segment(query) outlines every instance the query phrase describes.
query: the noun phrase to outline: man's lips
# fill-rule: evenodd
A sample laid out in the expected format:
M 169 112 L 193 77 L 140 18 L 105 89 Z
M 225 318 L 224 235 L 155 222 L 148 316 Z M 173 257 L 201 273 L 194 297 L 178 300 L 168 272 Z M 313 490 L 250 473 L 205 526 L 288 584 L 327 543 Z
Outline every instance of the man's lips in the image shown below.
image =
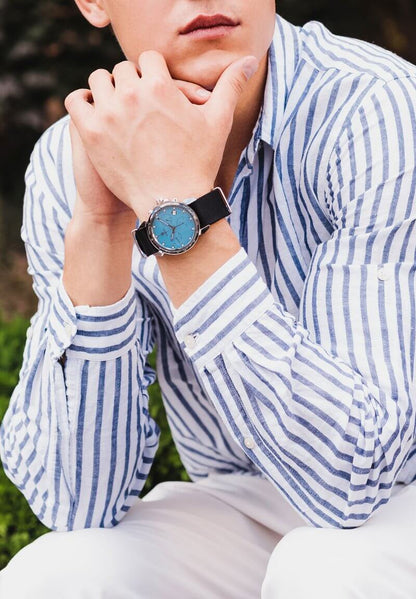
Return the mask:
M 187 24 L 179 33 L 182 35 L 184 35 L 200 30 L 212 29 L 218 27 L 236 27 L 239 23 L 229 17 L 219 14 L 214 15 L 200 15 Z

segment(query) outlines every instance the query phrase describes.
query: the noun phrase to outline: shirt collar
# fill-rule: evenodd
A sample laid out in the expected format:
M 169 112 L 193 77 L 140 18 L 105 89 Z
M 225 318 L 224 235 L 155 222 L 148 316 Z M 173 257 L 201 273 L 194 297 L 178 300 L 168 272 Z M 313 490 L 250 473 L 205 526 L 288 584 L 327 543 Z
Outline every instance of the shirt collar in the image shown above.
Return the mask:
M 247 167 L 252 168 L 254 157 L 258 150 L 261 140 L 275 149 L 278 143 L 283 123 L 283 117 L 299 58 L 300 48 L 299 28 L 292 25 L 276 14 L 275 30 L 268 55 L 268 69 L 262 106 L 257 123 L 253 131 L 253 135 L 246 150 Z

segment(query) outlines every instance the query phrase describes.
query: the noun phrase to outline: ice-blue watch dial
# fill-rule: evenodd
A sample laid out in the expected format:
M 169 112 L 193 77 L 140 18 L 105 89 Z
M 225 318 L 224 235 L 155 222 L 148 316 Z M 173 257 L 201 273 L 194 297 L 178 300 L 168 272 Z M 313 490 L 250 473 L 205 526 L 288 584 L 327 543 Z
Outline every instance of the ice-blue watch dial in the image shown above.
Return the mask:
M 185 252 L 194 245 L 198 237 L 200 229 L 198 219 L 195 212 L 185 204 L 174 202 L 168 202 L 157 207 L 153 212 L 148 221 L 148 228 L 149 236 L 153 244 L 161 251 L 168 254 L 173 254 Z

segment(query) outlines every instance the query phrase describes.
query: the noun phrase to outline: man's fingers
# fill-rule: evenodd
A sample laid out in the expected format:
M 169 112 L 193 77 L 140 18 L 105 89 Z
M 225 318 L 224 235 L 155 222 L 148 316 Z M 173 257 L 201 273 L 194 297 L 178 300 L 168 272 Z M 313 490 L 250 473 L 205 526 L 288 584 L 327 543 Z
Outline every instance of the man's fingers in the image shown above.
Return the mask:
M 142 53 L 139 58 L 138 62 L 140 71 L 143 79 L 144 78 L 148 77 L 168 79 L 171 81 L 171 77 L 165 60 L 163 55 L 156 51 L 150 50 Z
M 139 74 L 137 66 L 133 62 L 129 61 L 124 61 L 115 65 L 113 72 L 114 83 L 116 90 L 128 88 L 129 89 L 137 83 L 139 79 Z
M 93 168 L 78 130 L 75 125 L 73 120 L 71 119 L 69 124 L 69 128 L 71 143 L 73 162 L 74 166 L 82 164 L 85 167 L 89 166 L 92 170 Z
M 238 101 L 246 86 L 247 82 L 257 70 L 259 64 L 257 59 L 253 56 L 248 56 L 234 62 L 223 72 L 216 85 L 212 93 L 209 101 L 206 105 L 206 109 L 214 119 L 224 114 L 233 114 Z
M 74 147 L 77 143 L 78 144 L 82 143 L 79 133 L 72 119 L 70 119 L 69 124 L 69 129 L 71 141 L 71 142 Z
M 174 80 L 174 82 L 177 87 L 186 97 L 190 102 L 194 104 L 201 105 L 205 104 L 211 96 L 211 92 L 200 86 L 196 84 L 190 82 L 179 80 Z
M 104 69 L 97 69 L 89 75 L 88 83 L 90 87 L 92 94 L 94 104 L 97 104 L 101 98 L 108 98 L 109 94 L 114 93 L 114 89 L 112 77 L 108 71 Z
M 75 125 L 75 124 L 71 117 L 69 124 L 69 128 L 71 143 L 72 150 L 73 154 L 89 162 L 89 158 L 85 148 L 78 130 Z
M 92 104 L 93 100 L 92 94 L 89 89 L 78 89 L 68 95 L 65 100 L 65 107 L 74 123 L 75 127 L 79 130 L 82 123 L 88 122 L 95 109 Z

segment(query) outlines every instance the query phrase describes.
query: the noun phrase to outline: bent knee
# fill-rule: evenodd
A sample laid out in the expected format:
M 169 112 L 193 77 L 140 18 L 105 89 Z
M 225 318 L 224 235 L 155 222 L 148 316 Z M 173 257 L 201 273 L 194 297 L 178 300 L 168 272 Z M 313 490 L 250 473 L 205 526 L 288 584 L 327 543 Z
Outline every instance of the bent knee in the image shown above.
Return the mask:
M 41 537 L 20 551 L 10 562 L 0 576 L 1 599 L 64 599 L 76 597 L 88 599 L 119 596 L 120 582 L 128 570 L 132 568 L 131 559 L 122 549 L 122 545 L 118 543 L 116 529 L 87 529 L 69 532 L 51 532 Z
M 363 543 L 357 544 L 356 539 L 351 530 L 327 529 L 320 529 L 309 527 L 300 527 L 287 534 L 278 544 L 270 557 L 262 590 L 262 599 L 319 599 L 347 599 L 364 596 L 360 590 L 367 586 L 375 558 L 374 546 Z

